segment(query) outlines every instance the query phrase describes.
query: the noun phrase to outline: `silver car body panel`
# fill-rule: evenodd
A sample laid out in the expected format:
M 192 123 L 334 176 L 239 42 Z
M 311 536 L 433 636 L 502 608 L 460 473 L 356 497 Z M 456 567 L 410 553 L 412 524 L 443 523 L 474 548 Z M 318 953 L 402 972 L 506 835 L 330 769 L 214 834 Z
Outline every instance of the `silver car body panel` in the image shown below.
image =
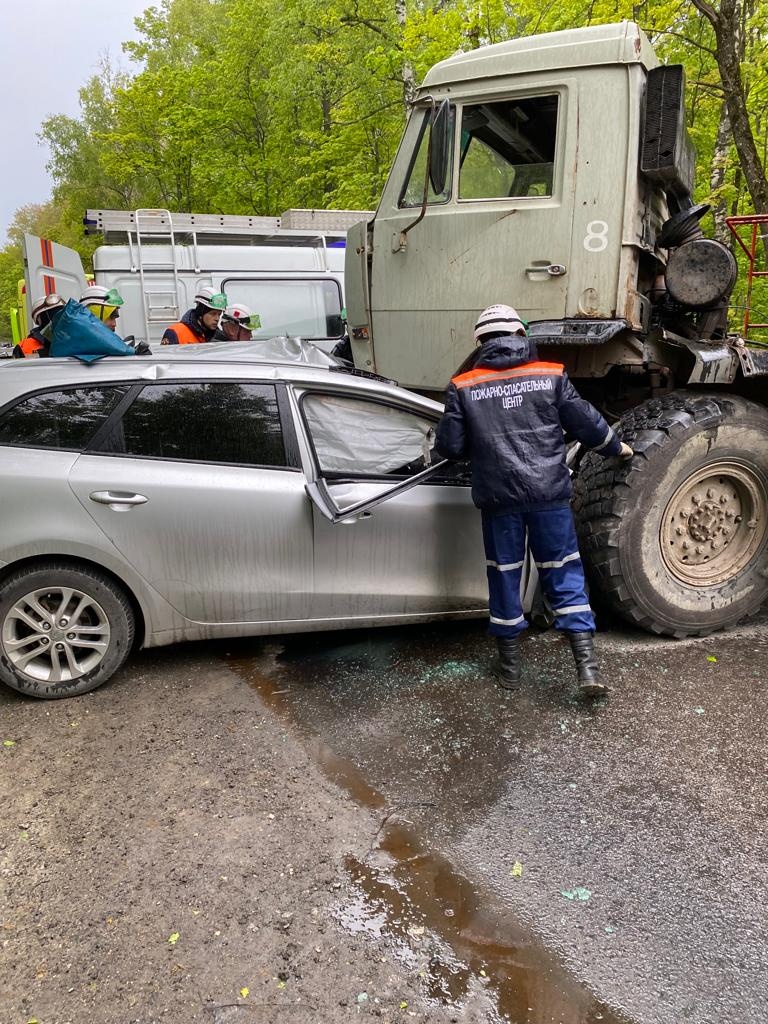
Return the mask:
M 60 556 L 88 561 L 115 575 L 132 594 L 143 614 L 145 647 L 193 639 L 378 625 L 483 615 L 488 604 L 479 514 L 472 504 L 468 485 L 426 482 L 396 495 L 350 521 L 331 524 L 306 491 L 320 476 L 300 408 L 301 395 L 317 391 L 387 403 L 436 421 L 441 405 L 383 380 L 359 377 L 300 362 L 262 362 L 254 355 L 258 346 L 227 346 L 198 346 L 142 357 L 104 359 L 87 367 L 71 359 L 16 361 L 0 369 L 0 409 L 20 396 L 61 386 L 150 381 L 230 380 L 271 382 L 286 387 L 286 410 L 294 425 L 300 466 L 268 469 L 0 445 L 0 503 L 7 528 L 0 540 L 0 564 L 11 565 L 28 559 Z M 383 491 L 402 490 L 402 479 L 327 480 L 329 494 L 343 507 L 377 498 Z M 103 491 L 140 495 L 148 500 L 136 505 L 104 504 L 89 497 Z
M 303 619 L 310 615 L 312 590 L 311 508 L 306 498 L 302 473 L 288 469 L 265 469 L 83 454 L 72 467 L 68 481 L 81 504 L 106 537 L 149 586 L 188 620 L 215 623 Z M 101 490 L 141 494 L 147 502 L 115 511 L 115 507 L 95 502 L 88 496 Z

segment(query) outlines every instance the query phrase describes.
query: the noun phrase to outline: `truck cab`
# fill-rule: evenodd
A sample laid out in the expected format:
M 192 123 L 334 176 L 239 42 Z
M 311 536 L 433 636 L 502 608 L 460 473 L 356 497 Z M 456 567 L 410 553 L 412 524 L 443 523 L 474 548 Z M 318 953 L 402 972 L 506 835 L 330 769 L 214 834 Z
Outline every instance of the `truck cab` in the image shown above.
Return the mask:
M 636 25 L 626 22 L 512 40 L 454 56 L 430 69 L 421 87 L 374 219 L 350 238 L 347 251 L 348 311 L 356 363 L 420 389 L 442 389 L 471 346 L 473 324 L 478 312 L 492 301 L 512 304 L 526 320 L 539 323 L 573 321 L 577 339 L 587 343 L 606 331 L 605 321 L 640 332 L 648 326 L 649 304 L 646 294 L 655 275 L 654 240 L 668 210 L 664 189 L 639 169 L 647 75 L 659 62 L 647 38 Z M 439 133 L 429 129 L 437 111 L 443 122 Z M 444 180 L 433 180 L 442 155 Z M 429 146 L 433 168 L 426 169 Z

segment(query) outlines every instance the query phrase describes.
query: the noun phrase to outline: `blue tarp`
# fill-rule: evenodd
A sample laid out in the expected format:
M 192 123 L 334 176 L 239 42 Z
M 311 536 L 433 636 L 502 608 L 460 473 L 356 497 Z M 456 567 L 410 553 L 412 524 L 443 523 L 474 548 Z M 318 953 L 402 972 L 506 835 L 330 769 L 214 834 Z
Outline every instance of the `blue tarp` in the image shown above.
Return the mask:
M 107 356 L 122 355 L 135 355 L 134 349 L 123 341 L 80 303 L 70 299 L 56 319 L 53 327 L 50 357 L 75 357 L 86 363 L 90 363 Z

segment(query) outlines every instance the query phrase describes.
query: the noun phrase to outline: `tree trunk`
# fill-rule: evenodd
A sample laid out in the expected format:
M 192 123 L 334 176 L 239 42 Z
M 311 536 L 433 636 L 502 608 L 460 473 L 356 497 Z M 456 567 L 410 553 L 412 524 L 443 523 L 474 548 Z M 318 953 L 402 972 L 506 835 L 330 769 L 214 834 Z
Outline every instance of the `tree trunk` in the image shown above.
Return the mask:
M 406 57 L 403 61 L 401 72 L 401 77 L 403 88 L 403 99 L 406 115 L 408 114 L 410 102 L 412 102 L 416 92 L 416 84 L 414 71 L 411 63 Z M 407 15 L 407 4 L 406 0 L 395 0 L 395 13 L 397 22 L 401 32 L 401 36 L 406 23 Z
M 724 91 L 726 107 L 740 164 L 756 213 L 768 213 L 768 184 L 750 123 L 740 65 L 741 13 L 741 0 L 722 0 L 718 11 L 705 0 L 692 0 L 693 4 L 710 22 L 714 30 L 717 45 L 716 56 L 720 78 Z
M 713 194 L 722 187 L 725 180 L 730 142 L 731 132 L 727 109 L 724 102 L 721 110 L 712 162 L 712 170 L 710 178 L 710 190 Z M 726 219 L 728 212 L 725 200 L 721 196 L 715 203 L 713 208 L 714 226 L 714 235 L 718 240 L 726 245 L 730 245 L 730 233 L 726 224 Z

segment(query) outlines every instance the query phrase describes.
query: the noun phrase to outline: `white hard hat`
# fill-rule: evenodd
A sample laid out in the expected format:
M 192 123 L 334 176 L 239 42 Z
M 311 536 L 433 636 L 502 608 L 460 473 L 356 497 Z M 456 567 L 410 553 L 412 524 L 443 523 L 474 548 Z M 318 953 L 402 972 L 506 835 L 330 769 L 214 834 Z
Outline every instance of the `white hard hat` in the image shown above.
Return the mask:
M 221 320 L 227 322 L 233 322 L 246 329 L 250 330 L 252 327 L 251 321 L 254 316 L 253 312 L 249 307 L 242 303 L 234 303 L 227 306 L 222 315 Z
M 34 323 L 39 326 L 39 319 L 42 313 L 47 312 L 51 312 L 57 309 L 62 309 L 66 304 L 66 300 L 56 293 L 51 293 L 35 299 L 31 307 L 31 316 Z
M 194 301 L 196 305 L 205 307 L 211 310 L 223 311 L 226 305 L 226 298 L 225 294 L 221 292 L 217 292 L 215 288 L 211 286 L 203 286 L 199 288 L 194 297 Z
M 104 287 L 96 285 L 89 286 L 80 298 L 80 303 L 86 306 L 98 306 L 111 307 L 115 308 L 123 305 L 124 301 L 122 297 L 116 289 L 108 289 Z
M 480 343 L 485 336 L 492 334 L 513 334 L 518 333 L 525 334 L 526 327 L 515 309 L 508 305 L 496 304 L 488 307 L 481 313 L 475 325 L 474 336 L 476 342 Z

